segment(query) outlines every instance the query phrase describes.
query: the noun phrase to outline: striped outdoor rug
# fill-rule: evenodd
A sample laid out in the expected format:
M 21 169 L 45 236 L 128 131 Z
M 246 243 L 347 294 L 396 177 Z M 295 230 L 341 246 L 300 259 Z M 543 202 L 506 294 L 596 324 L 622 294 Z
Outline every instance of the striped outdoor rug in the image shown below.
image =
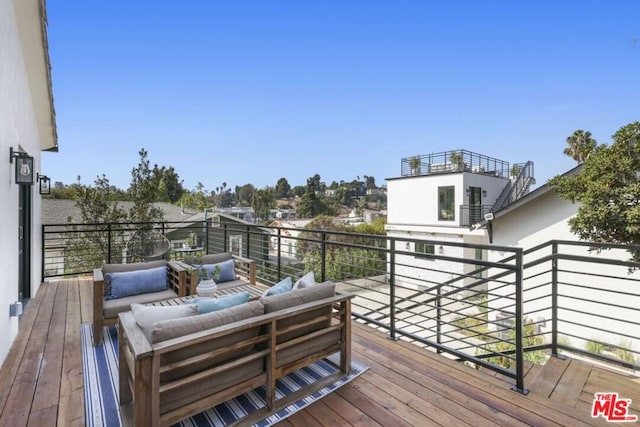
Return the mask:
M 110 426 L 118 427 L 122 425 L 119 411 L 118 396 L 118 387 L 117 326 L 105 326 L 103 346 L 93 347 L 92 324 L 82 324 L 82 344 L 84 376 L 86 422 L 87 426 Z M 181 422 L 176 426 L 224 426 L 260 408 L 265 406 L 264 391 L 261 387 L 249 393 L 245 394 Z M 306 385 L 337 371 L 336 366 L 326 360 L 322 360 L 289 375 L 277 381 L 276 394 L 278 398 L 293 392 Z M 256 426 L 269 426 L 284 419 L 354 379 L 369 368 L 353 361 L 351 373 L 321 390 L 302 399 L 261 421 Z M 337 354 L 329 358 L 337 361 Z

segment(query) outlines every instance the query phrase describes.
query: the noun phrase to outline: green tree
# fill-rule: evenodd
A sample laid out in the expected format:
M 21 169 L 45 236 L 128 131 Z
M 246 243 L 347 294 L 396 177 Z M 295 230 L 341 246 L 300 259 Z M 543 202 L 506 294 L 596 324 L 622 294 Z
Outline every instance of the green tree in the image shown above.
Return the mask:
M 300 235 L 301 240 L 296 243 L 296 257 L 304 262 L 305 271 L 314 271 L 317 277 L 321 277 L 322 259 L 322 245 L 325 245 L 325 279 L 341 280 L 380 275 L 386 271 L 386 254 L 383 250 L 386 246 L 384 224 L 383 220 L 375 225 L 365 228 L 356 229 L 337 222 L 332 217 L 320 216 L 311 221 Z M 374 232 L 370 234 L 356 234 L 359 230 Z
M 80 213 L 80 220 L 68 218 L 65 235 L 65 267 L 68 272 L 86 272 L 107 262 L 122 262 L 121 256 L 124 245 L 124 227 L 117 225 L 127 220 L 127 212 L 118 206 L 114 192 L 115 187 L 111 186 L 107 177 L 103 175 L 97 177 L 93 186 L 84 186 L 79 183 L 74 185 L 75 191 L 75 204 Z M 108 228 L 100 226 L 95 228 L 95 224 L 114 224 Z
M 371 176 L 364 175 L 366 186 L 367 189 L 373 189 L 377 188 L 376 185 L 375 181 L 375 177 Z
M 583 240 L 604 243 L 640 244 L 640 122 L 633 122 L 619 129 L 613 136 L 613 143 L 609 146 L 601 145 L 596 147 L 586 159 L 578 174 L 571 176 L 557 176 L 548 182 L 555 190 L 559 197 L 581 203 L 576 215 L 569 220 L 570 230 Z M 640 252 L 630 251 L 635 261 L 640 261 Z
M 212 194 L 218 207 L 224 208 L 233 206 L 235 200 L 235 196 L 231 189 L 227 187 L 227 183 L 223 182 L 221 186 L 216 188 L 216 193 Z
M 186 191 L 183 185 L 183 181 L 179 179 L 178 175 L 173 167 L 158 167 L 158 165 L 154 165 L 151 176 L 153 184 L 156 189 L 156 194 L 155 201 L 173 203 L 177 203 Z
M 306 188 L 307 187 L 298 185 L 298 186 L 293 187 L 291 191 L 291 194 L 297 197 L 299 197 L 303 196 L 306 190 Z
M 275 197 L 279 199 L 286 198 L 288 198 L 291 190 L 291 187 L 288 182 L 286 178 L 282 177 L 277 182 L 275 190 Z
M 152 171 L 149 166 L 148 153 L 143 147 L 139 152 L 140 158 L 138 165 L 131 170 L 131 183 L 128 191 L 134 204 L 129 213 L 129 221 L 136 222 L 145 224 L 149 224 L 163 220 L 163 211 L 152 205 L 156 198 L 157 189 Z
M 260 222 L 265 223 L 269 220 L 269 211 L 276 207 L 276 201 L 273 189 L 268 187 L 267 188 L 254 191 L 252 195 L 251 204 L 256 216 Z
M 322 215 L 334 215 L 336 211 L 334 206 L 327 203 L 323 192 L 326 187 L 320 180 L 320 176 L 317 174 L 307 179 L 307 184 L 305 191 L 297 205 L 297 213 L 299 217 L 306 218 L 313 218 Z
M 591 138 L 591 133 L 583 130 L 576 130 L 572 135 L 566 138 L 567 147 L 564 150 L 564 154 L 572 158 L 580 164 L 586 160 L 596 147 L 597 143 L 595 139 Z
M 207 194 L 207 190 L 202 182 L 198 182 L 194 190 L 185 192 L 180 199 L 179 202 L 184 208 L 189 208 L 194 209 L 199 211 L 212 206 L 212 201 L 211 203 L 210 198 Z
M 251 206 L 252 194 L 256 191 L 255 187 L 251 184 L 246 184 L 242 186 L 236 186 L 235 190 L 237 201 L 238 206 Z

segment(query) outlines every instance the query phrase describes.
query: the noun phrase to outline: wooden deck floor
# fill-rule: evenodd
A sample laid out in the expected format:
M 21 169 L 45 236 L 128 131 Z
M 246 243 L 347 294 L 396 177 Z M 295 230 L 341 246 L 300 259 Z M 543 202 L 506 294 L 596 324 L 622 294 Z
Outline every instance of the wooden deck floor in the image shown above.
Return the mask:
M 603 418 L 591 419 L 591 405 L 596 392 L 618 392 L 622 398 L 632 399 L 632 415 L 640 414 L 640 379 L 574 360 L 551 359 L 544 367 L 534 366 L 528 371 L 525 384 L 532 391 L 526 396 L 510 390 L 511 382 L 486 371 L 473 369 L 407 343 L 390 341 L 385 335 L 364 325 L 353 324 L 353 357 L 371 368 L 351 383 L 280 423 L 281 426 L 315 426 L 354 425 L 363 426 L 498 425 L 513 426 L 524 425 L 547 426 L 609 425 Z M 0 426 L 84 426 L 84 395 L 80 339 L 80 324 L 91 321 L 91 298 L 88 280 L 73 279 L 46 283 L 26 308 L 21 321 L 19 335 L 0 371 Z

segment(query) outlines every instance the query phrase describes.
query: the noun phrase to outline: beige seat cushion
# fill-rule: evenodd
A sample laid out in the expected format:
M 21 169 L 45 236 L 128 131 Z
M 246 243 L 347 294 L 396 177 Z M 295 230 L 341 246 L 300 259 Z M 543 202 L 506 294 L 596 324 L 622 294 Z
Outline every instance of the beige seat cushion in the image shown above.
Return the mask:
M 146 304 L 171 299 L 179 297 L 173 290 L 167 289 L 159 292 L 154 292 L 130 296 L 122 298 L 109 300 L 104 300 L 103 313 L 103 317 L 106 319 L 117 317 L 119 313 L 123 312 L 130 311 L 130 304 L 135 303 Z

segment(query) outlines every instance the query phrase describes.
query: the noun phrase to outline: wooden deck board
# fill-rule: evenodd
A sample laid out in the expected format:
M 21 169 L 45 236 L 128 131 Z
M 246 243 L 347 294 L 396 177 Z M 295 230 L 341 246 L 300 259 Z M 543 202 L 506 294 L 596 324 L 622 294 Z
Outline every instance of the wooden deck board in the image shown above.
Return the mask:
M 19 370 L 22 359 L 29 341 L 30 332 L 33 328 L 42 301 L 47 298 L 46 294 L 49 288 L 40 291 L 38 298 L 32 299 L 28 305 L 29 309 L 25 311 L 20 320 L 20 327 L 22 332 L 18 334 L 0 370 L 0 415 L 4 412 L 5 406 Z
M 591 366 L 574 360 L 568 360 L 569 365 L 558 382 L 555 388 L 549 397 L 559 403 L 567 405 L 574 408 L 579 401 L 580 395 L 591 372 L 592 368 Z
M 548 398 L 551 396 L 557 385 L 559 379 L 567 369 L 569 365 L 569 360 L 563 360 L 556 357 L 550 357 L 546 363 L 544 371 L 538 374 L 535 380 L 528 386 L 530 389 L 532 394 Z
M 60 389 L 60 396 L 59 411 L 57 415 L 57 424 L 61 426 L 83 426 L 85 422 L 85 416 L 82 351 L 81 342 L 76 338 L 80 336 L 82 310 L 77 310 L 80 305 L 82 287 L 89 287 L 76 280 L 70 286 L 64 342 L 65 341 L 62 370 L 62 379 Z
M 385 334 L 354 321 L 353 332 L 353 357 L 371 368 L 360 377 L 280 423 L 282 427 L 343 425 L 355 426 L 472 425 L 476 426 L 519 425 L 555 426 L 560 425 L 608 425 L 603 418 L 592 419 L 590 413 L 594 392 L 617 391 L 622 397 L 632 399 L 632 413 L 637 414 L 640 407 L 640 390 L 638 378 L 574 360 L 553 360 L 545 367 L 534 365 L 528 367 L 524 385 L 533 391 L 527 396 L 510 390 L 513 380 L 486 370 L 477 370 L 406 342 L 389 340 Z M 58 281 L 43 284 L 37 296 L 28 305 L 20 321 L 20 331 L 0 371 L 0 425 L 23 426 L 84 426 L 84 394 L 80 334 L 81 323 L 92 321 L 91 281 L 85 277 Z

